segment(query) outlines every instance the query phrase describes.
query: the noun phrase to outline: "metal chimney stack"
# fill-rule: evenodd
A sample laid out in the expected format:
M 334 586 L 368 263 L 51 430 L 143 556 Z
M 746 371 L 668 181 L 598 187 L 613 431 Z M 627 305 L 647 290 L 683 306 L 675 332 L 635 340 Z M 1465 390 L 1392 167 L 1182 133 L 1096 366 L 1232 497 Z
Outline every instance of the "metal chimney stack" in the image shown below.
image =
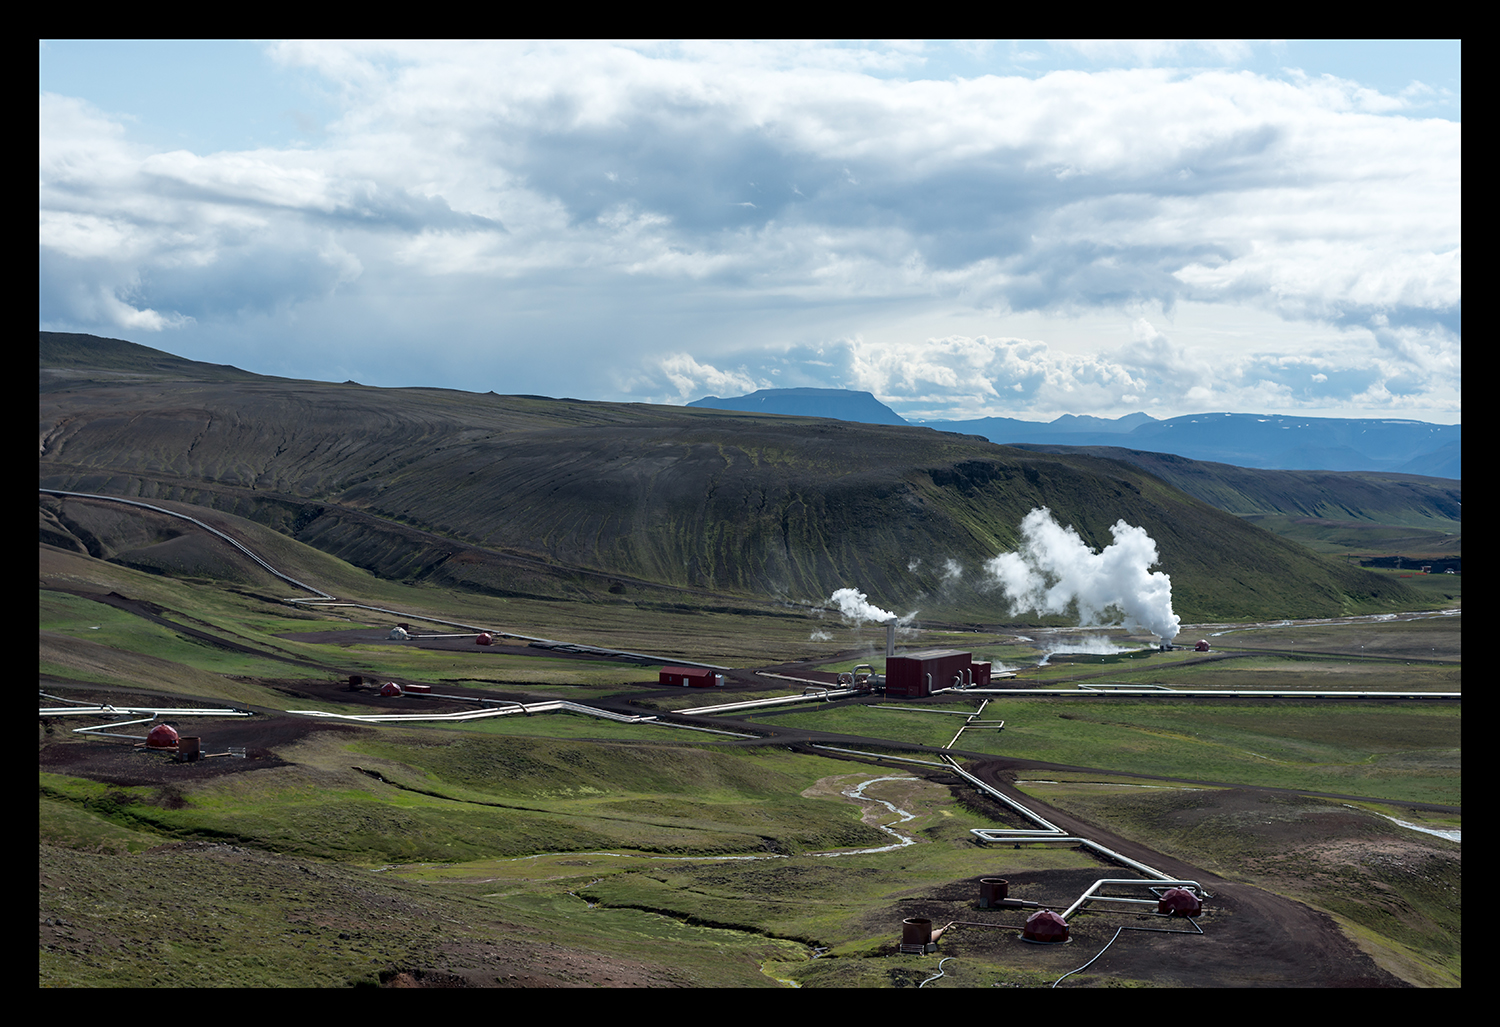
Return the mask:
M 886 650 L 885 654 L 888 658 L 894 656 L 896 629 L 896 621 L 891 621 L 887 623 L 886 632 Z

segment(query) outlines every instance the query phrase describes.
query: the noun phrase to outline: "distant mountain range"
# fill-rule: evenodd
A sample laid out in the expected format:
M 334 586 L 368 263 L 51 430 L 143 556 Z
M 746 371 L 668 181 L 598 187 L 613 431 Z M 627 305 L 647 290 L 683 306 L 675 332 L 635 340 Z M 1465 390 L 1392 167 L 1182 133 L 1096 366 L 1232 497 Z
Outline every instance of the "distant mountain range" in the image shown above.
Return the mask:
M 1048 423 L 1001 417 L 920 423 L 938 430 L 978 436 L 999 444 L 1106 446 L 1165 453 L 1242 467 L 1268 469 L 1397 472 L 1461 480 L 1461 426 L 1390 418 L 1348 419 L 1241 413 L 1206 413 L 1159 420 L 1139 411 L 1117 419 L 1064 415 Z M 864 423 L 893 425 L 909 423 L 867 392 L 824 389 L 771 389 L 736 398 L 707 397 L 688 404 L 695 407 L 821 417 Z

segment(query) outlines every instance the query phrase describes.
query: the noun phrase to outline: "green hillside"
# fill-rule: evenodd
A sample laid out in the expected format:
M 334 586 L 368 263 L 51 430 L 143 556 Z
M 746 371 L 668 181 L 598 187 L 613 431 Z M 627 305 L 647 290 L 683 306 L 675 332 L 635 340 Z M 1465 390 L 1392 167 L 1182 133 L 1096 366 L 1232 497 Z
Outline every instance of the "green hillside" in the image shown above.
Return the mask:
M 1119 447 L 1021 446 L 1037 452 L 1095 456 L 1125 462 L 1149 472 L 1190 495 L 1321 553 L 1365 557 L 1401 555 L 1414 561 L 1458 558 L 1461 554 L 1462 522 L 1462 484 L 1454 479 L 1385 472 L 1253 469 Z
M 1176 611 L 1188 620 L 1319 616 L 1421 606 L 1424 600 L 1401 584 L 1324 558 L 1189 496 L 1135 466 L 1094 456 L 1029 452 L 914 426 L 883 426 L 711 410 L 269 379 L 174 358 L 131 344 L 42 333 L 38 471 L 42 487 L 184 502 L 245 516 L 382 577 L 513 595 L 653 603 L 736 596 L 817 604 L 841 587 L 854 585 L 884 607 L 992 624 L 1008 619 L 999 596 L 982 588 L 981 563 L 1015 545 L 1021 518 L 1045 505 L 1096 549 L 1111 543 L 1110 526 L 1120 519 L 1149 531 L 1173 580 Z M 947 560 L 964 568 L 957 584 L 943 576 Z
M 1255 469 L 1189 459 L 1181 456 L 1113 447 L 1026 446 L 1020 447 L 1040 452 L 1097 456 L 1129 463 L 1214 506 L 1240 516 L 1269 514 L 1409 527 L 1457 533 L 1461 530 L 1462 484 L 1452 479 L 1383 472 Z

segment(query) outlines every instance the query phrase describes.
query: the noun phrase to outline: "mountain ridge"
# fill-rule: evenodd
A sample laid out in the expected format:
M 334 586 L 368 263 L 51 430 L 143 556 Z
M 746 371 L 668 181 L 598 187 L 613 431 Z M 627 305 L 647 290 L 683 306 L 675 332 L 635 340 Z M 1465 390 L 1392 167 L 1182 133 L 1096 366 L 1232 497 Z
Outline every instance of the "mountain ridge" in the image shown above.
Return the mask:
M 657 585 L 813 605 L 851 584 L 889 606 L 942 608 L 967 619 L 994 622 L 1008 616 L 980 572 L 985 561 L 1017 545 L 1020 520 L 1033 508 L 1047 506 L 1097 551 L 1108 545 L 1117 520 L 1144 527 L 1157 542 L 1183 616 L 1210 621 L 1246 615 L 1315 616 L 1420 606 L 1423 600 L 1397 582 L 1325 559 L 1189 496 L 1137 467 L 1095 456 L 1028 452 L 918 427 L 636 404 L 616 404 L 224 375 L 215 365 L 155 367 L 153 356 L 91 376 L 80 362 L 52 369 L 46 337 L 40 347 L 40 484 L 43 488 L 172 499 L 251 518 L 383 577 L 450 587 L 594 601 L 618 601 L 601 586 L 613 576 Z M 959 592 L 942 569 L 945 559 L 965 569 Z
M 1047 423 L 1003 417 L 907 422 L 867 391 L 807 390 L 761 390 L 751 396 L 727 399 L 708 397 L 688 405 L 824 417 L 873 423 L 917 423 L 939 430 L 980 436 L 998 444 L 1026 443 L 1043 445 L 1114 446 L 1168 453 L 1200 460 L 1261 469 L 1345 471 L 1393 471 L 1461 480 L 1461 425 L 1440 425 L 1402 417 L 1336 418 L 1217 411 L 1158 420 L 1140 411 L 1114 419 L 1065 414 Z M 860 399 L 838 400 L 833 394 L 841 392 Z M 879 420 L 859 413 L 878 409 Z

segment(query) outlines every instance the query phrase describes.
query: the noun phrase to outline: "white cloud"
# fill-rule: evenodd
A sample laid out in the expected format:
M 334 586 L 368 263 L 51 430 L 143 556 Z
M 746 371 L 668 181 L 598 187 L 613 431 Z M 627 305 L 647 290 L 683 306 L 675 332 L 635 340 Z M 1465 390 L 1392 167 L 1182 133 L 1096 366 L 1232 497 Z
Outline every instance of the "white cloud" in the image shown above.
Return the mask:
M 677 391 L 677 402 L 684 402 L 707 395 L 736 396 L 772 387 L 770 382 L 756 380 L 743 371 L 725 371 L 710 365 L 700 363 L 689 355 L 678 353 L 661 358 L 658 362 L 659 370 Z
M 212 153 L 149 149 L 133 141 L 130 118 L 77 98 L 41 93 L 39 155 L 43 322 L 81 327 L 145 322 L 208 331 L 252 311 L 279 317 L 313 306 L 359 315 L 335 297 L 404 297 L 410 322 L 474 323 L 469 340 L 533 336 L 529 351 L 494 355 L 512 367 L 536 353 L 539 330 L 590 353 L 595 385 L 631 380 L 654 396 L 759 387 L 788 347 L 827 344 L 839 353 L 839 383 L 927 408 L 1073 410 L 1145 396 L 1170 369 L 1180 397 L 1221 398 L 1249 352 L 1207 355 L 1208 341 L 1161 326 L 1182 304 L 1265 311 L 1320 334 L 1355 331 L 1371 356 L 1432 379 L 1459 374 L 1461 287 L 1461 125 L 1392 115 L 1431 95 L 1417 82 L 1396 96 L 1335 76 L 1241 71 L 1252 44 L 1163 41 L 1054 44 L 1100 69 L 919 78 L 937 50 L 920 44 L 335 42 L 275 43 L 268 51 L 281 66 L 313 74 L 340 102 L 318 145 Z M 1008 329 L 1006 319 L 1038 311 L 1062 332 L 1071 318 L 1102 311 L 1152 330 L 1080 351 L 1041 331 Z M 895 340 L 881 324 L 933 311 L 932 327 Z M 1291 399 L 1310 381 L 1305 367 L 1298 385 L 1277 378 L 1245 395 Z M 348 330 L 369 345 L 394 322 L 374 313 Z M 993 327 L 951 332 L 942 322 L 984 313 Z M 956 48 L 967 61 L 1001 60 L 994 45 Z

